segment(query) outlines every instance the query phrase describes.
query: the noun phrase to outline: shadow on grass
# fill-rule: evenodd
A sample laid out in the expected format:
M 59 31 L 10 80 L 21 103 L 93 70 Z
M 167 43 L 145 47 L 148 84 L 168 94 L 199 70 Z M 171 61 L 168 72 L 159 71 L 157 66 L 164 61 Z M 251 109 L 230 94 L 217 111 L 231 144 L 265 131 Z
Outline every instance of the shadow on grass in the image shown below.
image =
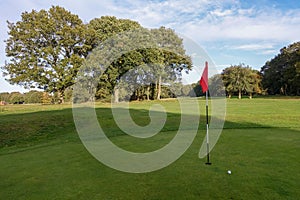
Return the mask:
M 0 178 L 2 176 L 0 196 L 4 199 L 14 199 L 23 198 L 25 193 L 28 199 L 86 199 L 218 199 L 297 199 L 299 195 L 299 131 L 278 127 L 267 126 L 262 124 L 247 122 L 242 123 L 229 121 L 225 122 L 223 134 L 212 153 L 212 165 L 208 167 L 204 164 L 206 159 L 199 160 L 197 155 L 205 133 L 205 117 L 201 116 L 198 134 L 188 151 L 173 164 L 161 170 L 145 174 L 130 174 L 117 171 L 103 165 L 93 158 L 84 148 L 75 129 L 71 108 L 66 109 L 22 114 L 9 114 L 0 116 L 0 134 L 1 146 L 16 146 L 15 151 L 1 151 Z M 127 136 L 119 130 L 114 121 L 111 109 L 107 108 L 97 108 L 96 112 L 101 125 L 112 141 L 129 150 L 138 150 L 135 143 L 128 145 Z M 153 137 L 147 147 L 145 143 L 139 144 L 140 148 L 148 150 L 159 147 L 172 139 L 172 135 L 176 133 L 180 122 L 180 114 L 167 112 L 168 118 L 162 133 Z M 149 121 L 148 110 L 144 109 L 130 109 L 132 118 L 140 125 L 146 125 Z M 232 176 L 226 173 L 228 169 L 232 170 Z M 27 148 L 18 148 L 23 146 Z
M 60 110 L 41 111 L 28 113 L 14 114 L 8 114 L 0 115 L 0 148 L 12 146 L 30 146 L 43 141 L 52 140 L 58 138 L 68 141 L 78 141 L 79 138 L 75 127 L 71 108 L 65 108 Z M 108 137 L 113 137 L 123 135 L 125 134 L 117 125 L 114 119 L 111 108 L 96 108 L 98 120 L 103 130 Z M 249 122 L 236 122 L 225 120 L 224 129 L 247 129 L 270 128 L 275 128 L 268 125 Z M 179 113 L 167 112 L 167 119 L 165 124 L 160 133 L 172 132 L 176 132 L 180 125 L 181 116 Z M 132 118 L 137 125 L 146 126 L 150 121 L 149 114 L 149 110 L 145 109 L 136 109 L 130 108 L 130 113 Z M 204 132 L 200 130 L 205 130 L 205 116 L 201 115 L 199 125 L 198 132 Z

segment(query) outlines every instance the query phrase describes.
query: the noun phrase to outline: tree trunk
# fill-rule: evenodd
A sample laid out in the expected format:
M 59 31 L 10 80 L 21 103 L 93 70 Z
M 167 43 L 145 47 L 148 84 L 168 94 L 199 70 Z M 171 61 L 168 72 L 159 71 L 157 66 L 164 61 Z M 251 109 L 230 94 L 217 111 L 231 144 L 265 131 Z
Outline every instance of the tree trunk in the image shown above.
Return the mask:
M 149 102 L 150 98 L 150 85 L 148 85 L 147 88 L 147 93 L 146 91 L 147 95 L 147 99 Z
M 157 98 L 158 84 L 158 80 L 156 80 L 154 90 L 153 96 L 153 100 L 155 100 Z
M 230 92 L 228 95 L 229 100 L 230 98 L 231 100 L 232 95 Z
M 285 91 L 284 89 L 285 93 L 286 97 L 288 95 L 287 92 L 288 85 L 286 83 L 285 85 Z
M 114 92 L 114 103 L 118 103 L 119 101 L 119 88 L 115 87 Z
M 161 75 L 159 75 L 158 83 L 157 94 L 157 100 L 160 100 L 161 92 Z
M 154 83 L 150 85 L 151 89 L 149 90 L 151 90 L 150 99 L 154 100 L 156 96 L 156 83 Z
M 241 91 L 242 90 L 239 90 L 239 94 L 238 98 L 241 99 L 242 96 Z
M 250 92 L 249 95 L 249 99 L 252 99 L 252 92 Z
M 63 104 L 64 102 L 64 91 L 58 91 L 59 103 L 59 104 Z
M 140 101 L 140 92 L 139 87 L 136 91 L 136 95 L 137 99 L 135 100 Z

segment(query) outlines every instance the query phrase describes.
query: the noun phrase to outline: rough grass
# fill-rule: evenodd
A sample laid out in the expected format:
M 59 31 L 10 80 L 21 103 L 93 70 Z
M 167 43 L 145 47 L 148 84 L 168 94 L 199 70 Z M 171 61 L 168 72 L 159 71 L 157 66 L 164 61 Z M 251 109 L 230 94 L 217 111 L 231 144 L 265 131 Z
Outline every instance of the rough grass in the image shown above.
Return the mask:
M 300 195 L 300 165 L 299 161 L 300 153 L 300 101 L 296 99 L 244 99 L 240 100 L 234 99 L 227 101 L 227 114 L 225 126 L 219 141 L 211 153 L 212 166 L 205 166 L 205 159 L 198 159 L 198 153 L 205 133 L 204 124 L 204 117 L 202 117 L 198 135 L 191 146 L 183 156 L 171 165 L 158 171 L 144 174 L 130 174 L 117 171 L 107 167 L 96 160 L 88 153 L 80 141 L 75 129 L 70 105 L 58 106 L 32 106 L 18 105 L 2 107 L 0 114 L 0 199 L 297 199 Z M 98 118 L 110 138 L 115 144 L 132 151 L 143 152 L 157 149 L 168 143 L 176 133 L 180 116 L 176 101 L 164 101 L 161 103 L 167 107 L 168 115 L 168 120 L 163 132 L 152 138 L 145 141 L 135 140 L 125 135 L 116 127 L 108 104 L 98 104 L 96 109 Z M 131 114 L 136 121 L 142 125 L 149 122 L 147 110 L 152 103 L 146 102 L 133 102 L 131 106 Z M 232 170 L 232 175 L 226 174 L 227 170 Z M 199 100 L 200 105 L 204 107 L 204 101 Z

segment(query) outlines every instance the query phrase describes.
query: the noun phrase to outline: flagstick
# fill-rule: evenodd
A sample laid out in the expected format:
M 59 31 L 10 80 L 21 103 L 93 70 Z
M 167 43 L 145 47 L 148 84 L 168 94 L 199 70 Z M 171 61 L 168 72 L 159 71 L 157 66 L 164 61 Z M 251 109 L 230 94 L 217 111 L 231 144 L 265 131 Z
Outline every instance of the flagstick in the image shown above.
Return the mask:
M 206 134 L 207 150 L 207 160 L 206 164 L 209 165 L 211 165 L 209 158 L 209 140 L 208 123 L 209 123 L 208 120 L 208 63 L 206 60 L 205 65 L 205 67 L 201 77 L 200 82 L 199 81 L 201 88 L 202 86 L 202 91 L 206 93 Z
M 208 125 L 209 121 L 208 123 L 208 91 L 206 91 L 206 134 L 207 150 L 207 162 L 204 164 L 209 165 L 211 165 L 209 157 L 209 138 Z

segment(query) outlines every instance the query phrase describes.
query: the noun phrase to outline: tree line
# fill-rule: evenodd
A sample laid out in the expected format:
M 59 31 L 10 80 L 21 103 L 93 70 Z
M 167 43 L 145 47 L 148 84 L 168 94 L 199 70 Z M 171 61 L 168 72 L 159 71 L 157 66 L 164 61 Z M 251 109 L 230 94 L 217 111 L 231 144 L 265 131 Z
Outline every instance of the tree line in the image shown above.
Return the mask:
M 267 90 L 269 94 L 274 95 L 278 94 L 285 95 L 300 95 L 300 42 L 296 42 L 281 49 L 279 54 L 269 61 L 268 60 L 261 69 L 262 77 L 262 83 L 263 87 Z
M 15 23 L 8 22 L 8 37 L 6 41 L 6 55 L 9 59 L 2 68 L 3 73 L 11 84 L 17 84 L 29 89 L 38 88 L 49 93 L 53 100 L 62 103 L 69 98 L 65 91 L 71 91 L 80 73 L 91 75 L 83 80 L 88 85 L 89 78 L 98 78 L 94 90 L 95 98 L 102 100 L 115 98 L 116 103 L 120 100 L 147 100 L 165 98 L 171 98 L 177 96 L 202 96 L 201 88 L 198 83 L 187 85 L 182 85 L 181 80 L 182 73 L 190 71 L 193 66 L 191 57 L 186 55 L 181 38 L 171 29 L 163 27 L 152 29 L 147 29 L 141 26 L 138 22 L 127 19 L 118 19 L 113 16 L 104 16 L 93 19 L 86 24 L 76 15 L 58 6 L 53 6 L 48 10 L 25 12 L 21 14 L 21 20 Z M 215 75 L 209 79 L 210 95 L 225 95 L 229 97 L 236 95 L 240 98 L 244 95 L 248 95 L 250 99 L 255 94 L 261 95 L 266 94 L 300 95 L 300 55 L 299 51 L 300 43 L 298 42 L 281 49 L 279 54 L 269 61 L 258 71 L 244 64 L 234 65 L 224 69 L 221 74 Z M 142 48 L 126 51 L 130 48 L 123 44 L 130 40 L 130 31 L 139 33 L 134 36 L 137 43 L 152 43 L 152 47 Z M 99 63 L 99 52 L 108 52 L 114 48 L 116 56 L 120 52 L 125 52 L 109 63 Z M 122 84 L 128 88 L 133 89 L 132 94 L 128 97 L 128 91 L 120 88 Z M 123 77 L 130 71 L 135 72 L 129 79 Z M 134 87 L 135 83 L 140 83 L 145 86 Z M 105 68 L 99 67 L 108 64 Z M 127 46 L 135 46 L 129 43 Z M 11 96 L 21 96 L 15 94 Z M 90 66 L 99 66 L 94 68 Z
M 124 53 L 110 63 L 106 69 L 96 69 L 101 71 L 101 76 L 97 77 L 98 79 L 97 91 L 95 93 L 97 99 L 105 99 L 110 97 L 123 74 L 138 66 L 146 66 L 152 63 L 157 64 L 153 67 L 157 70 L 150 87 L 151 93 L 146 94 L 148 99 L 160 99 L 164 92 L 163 88 L 162 80 L 167 79 L 174 82 L 180 78 L 182 71 L 186 72 L 192 69 L 192 65 L 191 58 L 185 54 L 185 50 L 182 43 L 182 39 L 171 29 L 163 27 L 156 29 L 147 29 L 142 27 L 138 22 L 127 19 L 118 19 L 113 16 L 104 16 L 100 18 L 96 18 L 87 23 L 83 23 L 81 19 L 76 15 L 58 6 L 52 6 L 49 10 L 45 10 L 26 12 L 22 13 L 21 20 L 15 23 L 8 22 L 9 37 L 6 41 L 6 55 L 9 59 L 2 68 L 4 75 L 10 83 L 20 85 L 28 89 L 33 88 L 38 88 L 53 94 L 57 94 L 61 103 L 65 101 L 65 91 L 73 86 L 79 71 L 93 51 L 102 51 L 108 45 L 113 45 L 121 52 L 128 48 L 122 44 L 123 41 L 110 40 L 114 38 L 122 37 L 121 33 L 139 30 L 139 38 L 148 41 L 155 37 L 154 46 L 151 48 L 142 48 Z M 136 91 L 136 99 L 140 98 L 139 91 Z M 96 65 L 101 65 L 98 58 Z M 168 72 L 165 67 L 168 67 Z
M 237 95 L 240 99 L 243 94 L 245 94 L 252 98 L 253 94 L 264 95 L 287 95 L 291 96 L 300 95 L 300 42 L 296 42 L 280 49 L 280 53 L 273 58 L 269 61 L 267 61 L 260 71 L 251 68 L 243 64 L 235 65 L 229 67 L 224 69 L 220 75 L 217 75 L 211 78 L 214 83 L 215 87 L 211 88 L 211 90 L 220 90 L 221 86 L 216 82 L 220 82 L 220 78 L 222 80 L 225 88 L 226 94 L 229 98 L 233 95 Z
M 47 92 L 34 90 L 31 90 L 31 91 L 23 93 L 17 92 L 4 92 L 0 93 L 0 101 L 7 104 L 52 104 L 59 101 L 59 97 L 56 93 L 52 94 L 52 95 Z M 72 92 L 71 90 L 67 90 L 65 94 L 65 99 L 67 102 L 71 101 L 72 96 Z

